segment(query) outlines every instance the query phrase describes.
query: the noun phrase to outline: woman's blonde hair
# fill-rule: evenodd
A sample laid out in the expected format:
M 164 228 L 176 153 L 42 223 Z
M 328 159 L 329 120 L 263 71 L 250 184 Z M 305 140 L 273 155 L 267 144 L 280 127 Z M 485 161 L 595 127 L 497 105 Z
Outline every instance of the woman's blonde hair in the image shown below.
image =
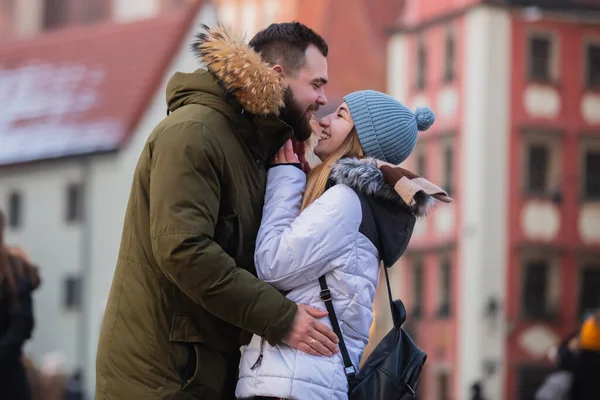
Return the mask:
M 348 157 L 355 157 L 360 158 L 364 157 L 364 152 L 354 127 L 339 147 L 320 164 L 309 172 L 306 189 L 302 203 L 301 210 L 303 210 L 321 196 L 326 190 L 329 177 L 333 165 L 340 159 Z

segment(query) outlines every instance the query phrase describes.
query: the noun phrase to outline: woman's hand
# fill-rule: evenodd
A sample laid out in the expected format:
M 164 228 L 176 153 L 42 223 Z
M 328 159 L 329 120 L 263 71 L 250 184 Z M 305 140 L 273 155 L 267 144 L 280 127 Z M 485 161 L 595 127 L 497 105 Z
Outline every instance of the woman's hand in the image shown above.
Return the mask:
M 294 150 L 291 138 L 280 148 L 274 157 L 272 161 L 272 165 L 287 164 L 294 164 L 301 165 L 297 155 L 294 152 Z
M 311 168 L 306 158 L 306 146 L 305 142 L 299 141 L 292 139 L 292 142 L 295 155 L 297 156 L 301 165 L 301 169 L 307 174 L 310 172 Z

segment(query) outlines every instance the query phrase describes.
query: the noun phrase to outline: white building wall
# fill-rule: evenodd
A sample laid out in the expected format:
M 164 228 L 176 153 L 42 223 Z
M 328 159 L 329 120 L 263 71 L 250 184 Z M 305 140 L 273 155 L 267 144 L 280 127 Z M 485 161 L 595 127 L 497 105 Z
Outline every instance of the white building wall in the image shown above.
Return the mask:
M 409 69 L 409 60 L 411 59 L 409 51 L 409 40 L 406 34 L 400 33 L 396 33 L 390 37 L 388 41 L 387 76 L 387 93 L 402 103 L 407 104 L 411 76 L 407 72 Z M 405 298 L 404 294 L 401 290 L 400 282 L 404 277 L 408 276 L 407 272 L 409 266 L 405 259 L 401 258 L 394 267 L 389 269 L 389 273 L 392 284 L 392 290 L 395 298 Z M 381 323 L 378 314 L 378 323 L 385 327 L 384 333 L 393 326 L 391 316 L 388 311 L 389 307 L 383 307 L 384 311 L 385 323 Z M 382 281 L 377 290 L 383 292 L 384 299 L 383 304 L 387 302 L 387 290 L 384 286 L 385 281 Z
M 160 0 L 112 0 L 112 18 L 117 21 L 121 22 L 125 22 L 152 17 L 157 15 L 160 11 Z
M 218 21 L 222 24 L 229 28 L 237 28 L 238 22 L 237 13 L 238 15 L 238 4 L 234 1 L 221 1 L 218 7 L 217 14 Z
M 39 33 L 42 28 L 44 7 L 43 9 L 43 0 L 19 0 L 15 2 L 15 13 L 14 20 L 16 31 L 16 35 L 21 36 L 31 36 Z
M 69 224 L 65 221 L 67 189 L 68 184 L 81 182 L 82 168 L 79 160 L 72 160 L 20 167 L 0 169 L 0 207 L 6 212 L 8 208 L 8 196 L 13 191 L 21 192 L 22 199 L 22 225 L 17 229 L 8 228 L 6 242 L 23 248 L 39 266 L 42 284 L 34 294 L 35 329 L 33 339 L 26 344 L 26 352 L 34 356 L 35 360 L 39 362 L 48 353 L 59 352 L 64 354 L 66 363 L 64 367 L 68 371 L 75 367 L 78 356 L 77 337 L 79 312 L 66 310 L 64 306 L 64 280 L 67 275 L 76 274 L 81 270 L 82 223 Z
M 87 347 L 86 372 L 86 384 L 88 393 L 93 394 L 95 379 L 95 360 L 100 328 L 104 309 L 114 273 L 121 236 L 124 216 L 134 172 L 140 153 L 148 137 L 154 128 L 166 115 L 165 89 L 168 81 L 175 71 L 192 72 L 201 66 L 190 50 L 192 41 L 201 24 L 215 25 L 216 15 L 212 6 L 204 6 L 193 23 L 185 41 L 167 71 L 140 123 L 132 139 L 125 149 L 121 151 L 117 157 L 107 155 L 97 158 L 90 170 L 91 180 L 90 195 L 92 203 L 91 228 L 92 245 L 90 258 L 91 264 L 87 290 L 89 302 L 86 308 L 88 319 L 88 331 L 89 339 Z
M 409 92 L 409 87 L 411 79 L 411 75 L 406 72 L 410 70 L 408 63 L 412 58 L 409 52 L 409 45 L 407 36 L 402 33 L 397 33 L 392 36 L 388 42 L 387 78 L 388 85 L 387 92 L 393 97 L 404 104 L 408 101 L 407 97 Z
M 463 225 L 459 256 L 459 312 L 458 343 L 459 379 L 455 399 L 468 399 L 470 385 L 483 378 L 486 399 L 495 400 L 503 399 L 506 331 L 504 309 L 493 324 L 484 318 L 485 303 L 492 297 L 504 304 L 507 269 L 507 220 L 508 194 L 506 166 L 508 160 L 511 39 L 510 15 L 504 10 L 484 6 L 476 8 L 465 16 L 465 69 L 462 75 L 465 79 L 463 116 L 464 130 L 461 137 L 461 173 L 464 190 L 459 205 L 462 209 Z M 486 361 L 496 362 L 496 372 L 488 378 L 484 376 L 484 365 Z

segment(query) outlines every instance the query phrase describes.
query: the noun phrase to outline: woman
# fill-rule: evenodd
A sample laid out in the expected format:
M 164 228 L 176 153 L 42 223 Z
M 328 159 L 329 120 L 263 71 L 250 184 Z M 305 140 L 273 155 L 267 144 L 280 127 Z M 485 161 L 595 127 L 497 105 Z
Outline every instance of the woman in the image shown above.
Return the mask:
M 298 303 L 324 308 L 320 295 L 319 277 L 325 274 L 346 346 L 356 368 L 368 339 L 373 315 L 372 306 L 378 281 L 380 260 L 390 267 L 405 250 L 411 236 L 416 217 L 425 214 L 435 194 L 445 201 L 451 201 L 441 189 L 401 169 L 390 166 L 403 162 L 411 153 L 416 143 L 418 131 L 426 130 L 434 121 L 433 113 L 427 108 L 418 109 L 415 114 L 389 96 L 375 91 L 359 91 L 346 96 L 345 101 L 334 113 L 320 120 L 320 140 L 313 151 L 323 162 L 309 173 L 308 180 L 299 167 L 290 142 L 278 152 L 269 171 L 262 223 L 257 237 L 255 260 L 258 276 L 280 290 L 287 292 L 287 297 Z M 255 335 L 243 354 L 236 394 L 238 398 L 333 399 L 346 399 L 348 386 L 340 353 L 330 357 L 319 357 L 279 344 L 273 346 Z M 321 345 L 318 340 L 312 340 L 309 345 L 317 350 Z M 322 321 L 331 327 L 328 317 Z
M 22 348 L 26 340 L 30 338 L 34 326 L 33 309 L 31 293 L 40 283 L 35 269 L 26 259 L 19 255 L 19 249 L 9 249 L 4 243 L 5 216 L 0 210 L 0 395 L 3 400 L 27 400 L 31 398 L 30 390 L 27 373 L 22 360 Z

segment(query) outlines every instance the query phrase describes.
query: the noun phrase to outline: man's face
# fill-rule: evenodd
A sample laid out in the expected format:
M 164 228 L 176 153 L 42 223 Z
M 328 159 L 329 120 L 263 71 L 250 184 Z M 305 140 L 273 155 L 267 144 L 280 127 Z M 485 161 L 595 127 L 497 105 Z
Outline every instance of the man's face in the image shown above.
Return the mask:
M 296 140 L 303 141 L 309 139 L 312 133 L 312 128 L 306 113 L 306 108 L 303 108 L 296 99 L 291 87 L 286 87 L 284 94 L 284 106 L 280 111 L 280 118 L 289 125 L 291 126 L 294 132 L 294 137 Z
M 327 103 L 324 88 L 328 81 L 326 57 L 313 45 L 309 45 L 305 52 L 305 65 L 293 74 L 286 74 L 282 80 L 282 85 L 290 90 L 296 103 L 306 117 L 308 122 L 311 118 L 313 113 L 317 111 L 319 107 Z

